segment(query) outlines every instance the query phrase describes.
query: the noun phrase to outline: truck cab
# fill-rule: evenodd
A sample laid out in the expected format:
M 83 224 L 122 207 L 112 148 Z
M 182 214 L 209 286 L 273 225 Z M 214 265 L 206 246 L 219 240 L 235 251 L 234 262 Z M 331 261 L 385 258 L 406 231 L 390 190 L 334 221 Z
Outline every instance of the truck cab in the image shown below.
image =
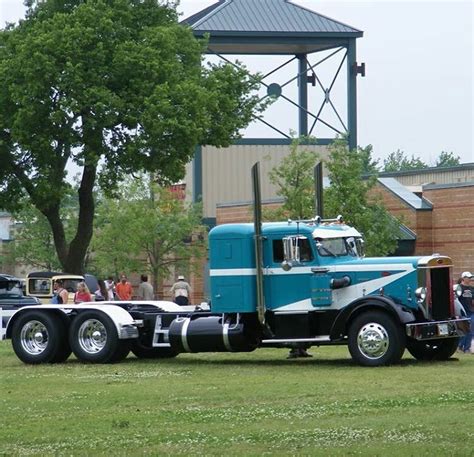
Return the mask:
M 441 358 L 452 355 L 456 349 L 457 338 L 467 330 L 467 322 L 457 312 L 452 291 L 452 260 L 445 256 L 365 258 L 363 237 L 356 229 L 344 224 L 341 217 L 329 220 L 291 221 L 276 223 L 262 223 L 260 242 L 262 247 L 263 304 L 258 303 L 255 256 L 256 238 L 253 224 L 229 224 L 216 227 L 210 233 L 211 311 L 219 313 L 256 313 L 260 305 L 264 311 L 264 325 L 267 336 L 262 339 L 262 345 L 275 346 L 338 344 L 348 344 L 352 357 L 362 364 L 371 365 L 397 362 L 406 348 L 418 358 Z

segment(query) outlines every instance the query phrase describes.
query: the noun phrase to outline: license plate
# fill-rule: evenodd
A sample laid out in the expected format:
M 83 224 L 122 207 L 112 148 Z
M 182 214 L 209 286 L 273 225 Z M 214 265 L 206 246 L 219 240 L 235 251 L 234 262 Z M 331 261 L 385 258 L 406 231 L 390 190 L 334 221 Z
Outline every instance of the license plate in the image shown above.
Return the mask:
M 438 324 L 438 332 L 439 336 L 445 336 L 449 335 L 448 324 L 446 323 L 441 323 L 443 324 Z

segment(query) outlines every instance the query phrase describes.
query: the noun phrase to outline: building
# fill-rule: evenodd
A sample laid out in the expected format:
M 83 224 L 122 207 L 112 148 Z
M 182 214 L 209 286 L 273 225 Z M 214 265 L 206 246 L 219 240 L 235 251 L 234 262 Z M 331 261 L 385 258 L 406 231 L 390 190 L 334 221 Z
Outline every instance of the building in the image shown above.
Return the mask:
M 400 229 L 401 255 L 428 255 L 436 252 L 453 258 L 455 278 L 459 277 L 462 271 L 474 269 L 474 164 L 463 164 L 455 167 L 421 169 L 395 173 L 381 173 L 376 190 L 387 210 L 395 216 L 402 218 L 405 226 Z M 216 208 L 216 224 L 252 221 L 251 200 L 219 203 Z M 263 200 L 264 204 L 272 206 L 281 205 L 281 200 L 274 195 Z M 403 186 L 402 181 L 408 184 Z

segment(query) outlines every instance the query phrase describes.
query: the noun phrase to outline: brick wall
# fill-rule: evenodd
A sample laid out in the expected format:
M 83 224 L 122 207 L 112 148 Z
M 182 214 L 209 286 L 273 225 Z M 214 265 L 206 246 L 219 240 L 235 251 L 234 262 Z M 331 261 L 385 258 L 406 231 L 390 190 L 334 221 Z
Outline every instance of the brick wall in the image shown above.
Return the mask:
M 458 278 L 463 270 L 474 271 L 474 183 L 456 186 L 449 185 L 442 188 L 426 187 L 423 191 L 423 197 L 433 204 L 433 210 L 416 210 L 380 184 L 374 189 L 373 193 L 392 214 L 401 218 L 404 224 L 417 234 L 415 255 L 430 255 L 436 252 L 451 257 L 454 264 L 454 277 Z M 251 222 L 253 217 L 251 205 L 242 203 L 242 205 L 219 206 L 216 213 L 217 224 L 237 222 Z M 278 207 L 277 202 L 264 206 Z
M 216 224 L 218 225 L 226 223 L 240 223 L 253 222 L 253 209 L 251 204 L 245 203 L 237 205 L 233 204 L 228 206 L 224 206 L 224 205 L 217 207 L 216 214 Z M 262 206 L 269 209 L 274 209 L 278 208 L 282 204 L 278 203 L 263 203 Z
M 474 183 L 471 185 L 467 185 L 456 187 L 434 188 L 428 188 L 424 190 L 424 196 L 433 203 L 433 218 L 432 223 L 433 251 L 448 255 L 453 259 L 454 265 L 454 272 L 455 278 L 459 277 L 462 272 L 467 270 L 472 272 L 474 269 Z

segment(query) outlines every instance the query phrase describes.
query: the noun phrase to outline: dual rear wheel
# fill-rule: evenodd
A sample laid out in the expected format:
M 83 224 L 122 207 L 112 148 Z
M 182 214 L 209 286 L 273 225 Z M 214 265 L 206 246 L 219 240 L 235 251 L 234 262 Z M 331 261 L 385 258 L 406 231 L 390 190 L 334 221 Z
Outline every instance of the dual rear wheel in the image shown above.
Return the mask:
M 62 319 L 60 315 L 39 310 L 26 311 L 14 322 L 12 330 L 12 346 L 19 359 L 28 364 L 51 363 L 57 363 L 64 362 L 73 351 L 79 361 L 95 363 L 110 363 L 119 361 L 125 358 L 130 352 L 130 340 L 122 340 L 118 338 L 117 328 L 111 319 L 106 314 L 95 310 L 83 311 L 74 318 L 68 330 L 67 319 Z
M 60 363 L 65 361 L 71 353 L 71 349 L 67 337 L 67 330 L 65 324 L 59 315 L 55 314 L 50 314 L 35 310 L 26 312 L 15 321 L 12 330 L 12 343 L 14 351 L 20 360 L 28 364 L 51 363 Z

